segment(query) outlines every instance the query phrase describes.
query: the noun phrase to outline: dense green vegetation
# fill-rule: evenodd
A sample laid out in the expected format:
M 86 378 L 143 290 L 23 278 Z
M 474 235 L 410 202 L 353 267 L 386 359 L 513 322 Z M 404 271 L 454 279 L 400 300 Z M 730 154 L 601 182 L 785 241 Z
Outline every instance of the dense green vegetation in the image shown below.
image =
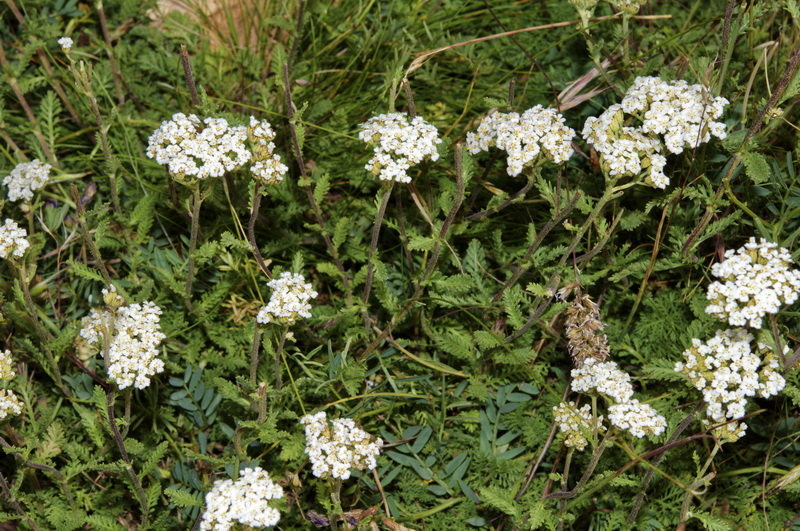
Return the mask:
M 800 528 L 800 486 L 798 312 L 789 304 L 750 331 L 776 359 L 786 387 L 776 396 L 749 398 L 744 438 L 727 443 L 706 419 L 703 397 L 675 367 L 695 338 L 705 341 L 729 326 L 706 312 L 711 266 L 755 236 L 776 243 L 800 259 L 800 199 L 797 96 L 800 92 L 800 6 L 796 1 L 650 0 L 632 17 L 603 1 L 585 18 L 566 0 L 381 2 L 356 0 L 292 2 L 226 0 L 215 14 L 200 6 L 155 16 L 151 2 L 8 0 L 1 8 L 0 177 L 33 158 L 52 165 L 50 182 L 27 201 L 0 201 L 3 216 L 27 231 L 30 249 L 0 262 L 2 348 L 10 350 L 16 375 L 3 383 L 24 405 L 0 422 L 1 519 L 25 529 L 189 529 L 199 524 L 213 481 L 237 477 L 241 468 L 261 466 L 284 490 L 279 528 L 429 529 L 759 529 Z M 580 135 L 587 119 L 618 103 L 640 75 L 699 84 L 729 101 L 721 117 L 728 135 L 667 156 L 665 190 L 612 177 L 604 160 Z M 176 112 L 225 119 L 233 126 L 268 119 L 275 131 L 275 150 L 289 170 L 280 185 L 258 186 L 247 167 L 199 181 L 173 174 L 146 154 L 149 136 Z M 82 320 L 99 307 L 110 284 L 128 305 L 152 301 L 161 309 L 158 354 L 165 368 L 143 389 L 121 386 L 108 375 L 109 351 L 81 336 Z M 470 155 L 465 139 L 492 110 L 522 112 L 537 105 L 557 109 L 576 132 L 572 157 L 564 164 L 543 163 L 511 178 L 500 150 Z M 606 403 L 570 389 L 576 329 L 595 347 L 606 334 L 609 359 L 630 375 L 636 396 L 667 420 L 664 433 L 640 438 L 609 424 Z M 416 113 L 439 130 L 438 159 L 409 168 L 410 184 L 387 185 L 364 168 L 373 152 L 357 135 L 368 118 L 394 110 Z M 312 475 L 301 416 L 317 412 L 353 420 L 385 444 L 376 466 L 342 481 Z M 255 319 L 272 294 L 266 282 L 283 272 L 301 273 L 317 293 L 308 319 L 260 324 Z M 590 405 L 607 419 L 582 452 L 566 445 L 552 409 L 564 400 Z M 67 53 L 56 41 L 65 35 L 75 41 Z

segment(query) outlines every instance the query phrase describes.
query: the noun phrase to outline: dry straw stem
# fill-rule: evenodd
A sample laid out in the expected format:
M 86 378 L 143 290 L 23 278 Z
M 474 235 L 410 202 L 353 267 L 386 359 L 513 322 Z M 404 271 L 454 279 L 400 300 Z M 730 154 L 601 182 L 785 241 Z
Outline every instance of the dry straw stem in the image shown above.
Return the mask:
M 526 32 L 538 31 L 581 24 L 580 20 L 568 21 L 514 30 L 477 38 L 445 46 L 416 53 L 417 57 L 412 62 L 404 75 L 405 78 L 411 73 L 418 69 L 426 63 L 429 58 L 441 52 L 477 43 L 496 39 L 509 37 Z M 648 20 L 671 19 L 673 15 L 648 15 L 646 16 L 637 16 L 631 17 L 637 20 Z M 616 15 L 589 19 L 595 22 L 619 18 L 619 14 Z

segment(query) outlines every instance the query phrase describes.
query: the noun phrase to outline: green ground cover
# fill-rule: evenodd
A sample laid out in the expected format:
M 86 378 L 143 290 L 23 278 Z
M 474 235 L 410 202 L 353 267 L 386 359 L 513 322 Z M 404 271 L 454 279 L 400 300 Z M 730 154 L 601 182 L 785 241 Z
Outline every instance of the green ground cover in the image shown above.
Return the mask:
M 0 519 L 24 529 L 213 529 L 211 511 L 232 515 L 239 509 L 217 505 L 222 480 L 242 481 L 258 466 L 280 487 L 278 528 L 389 529 L 800 529 L 799 347 L 793 264 L 800 254 L 797 100 L 800 89 L 800 6 L 797 1 L 651 0 L 624 10 L 625 2 L 548 0 L 387 2 L 360 0 L 289 2 L 226 0 L 215 13 L 202 6 L 158 15 L 152 2 L 6 1 L 0 8 L 0 178 L 35 159 L 51 166 L 46 186 L 31 192 L 3 186 L 2 219 L 16 222 L 24 240 L 0 227 L 0 334 L 9 359 L 0 357 Z M 224 119 L 243 136 L 252 119 L 269 121 L 275 137 L 260 147 L 252 126 L 242 143 L 255 161 L 279 155 L 287 173 L 277 185 L 257 180 L 247 163 L 202 179 L 155 161 L 147 139 L 176 113 Z M 572 154 L 562 163 L 545 147 L 513 177 L 499 148 L 475 149 L 469 132 L 539 105 L 559 113 L 576 134 L 562 146 Z M 644 130 L 676 107 L 625 110 L 611 120 L 612 147 L 582 134 L 587 121 L 622 103 L 640 77 L 696 84 L 700 125 L 677 154 L 669 146 L 676 122 L 659 131 Z M 390 111 L 419 116 L 437 129 L 441 143 L 407 171 L 410 183 L 382 181 L 366 168 L 374 147 L 358 137 L 370 118 Z M 331 419 L 351 419 L 370 435 L 358 444 L 383 444 L 375 465 L 352 457 L 346 475 L 320 471 L 307 447 L 314 437 L 300 419 L 322 411 Z M 721 280 L 721 262 L 753 238 L 787 250 L 753 286 L 751 297 L 714 314 L 713 282 Z M 282 273 L 301 274 L 311 290 L 310 317 L 276 312 L 274 282 Z M 711 383 L 725 374 L 727 390 L 751 387 L 748 396 L 721 398 L 723 412 L 709 416 Z M 612 149 L 637 139 L 635 171 L 618 172 Z M 602 360 L 616 364 L 581 392 L 574 382 Z M 786 288 L 769 310 L 739 323 L 733 314 L 770 306 L 756 295 Z M 129 365 L 141 357 L 149 365 L 150 381 Z M 658 157 L 670 184 L 658 186 Z M 528 134 L 511 126 L 509 143 Z M 192 135 L 212 130 L 197 122 Z

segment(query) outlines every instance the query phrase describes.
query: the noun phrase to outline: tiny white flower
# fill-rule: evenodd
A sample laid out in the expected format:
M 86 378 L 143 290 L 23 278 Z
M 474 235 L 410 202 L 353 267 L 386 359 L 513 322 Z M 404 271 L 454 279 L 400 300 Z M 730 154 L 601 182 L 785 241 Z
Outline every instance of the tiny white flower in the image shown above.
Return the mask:
M 419 116 L 409 120 L 407 113 L 387 113 L 373 117 L 362 124 L 359 139 L 374 146 L 374 154 L 364 168 L 378 176 L 380 180 L 407 183 L 411 182 L 411 177 L 406 173 L 411 166 L 420 164 L 424 160 L 436 161 L 439 157 L 436 146 L 441 143 L 437 129 Z
M 366 469 L 371 470 L 377 466 L 377 459 L 383 446 L 383 439 L 373 437 L 361 428 L 357 427 L 352 419 L 347 418 L 328 421 L 324 411 L 313 415 L 307 415 L 301 418 L 301 423 L 305 425 L 306 445 L 306 452 L 312 464 L 312 473 L 317 477 L 324 478 L 328 476 L 345 480 L 350 478 L 352 469 L 362 470 Z
M 68 52 L 72 46 L 74 41 L 70 38 L 65 36 L 58 39 L 58 43 L 62 48 L 63 50 Z
M 30 244 L 27 239 L 27 231 L 19 227 L 18 224 L 11 219 L 6 219 L 4 225 L 0 226 L 0 258 L 8 260 L 9 256 L 15 258 L 21 258 L 30 246 Z
M 311 317 L 309 301 L 317 297 L 317 292 L 313 290 L 310 283 L 306 283 L 302 275 L 287 272 L 283 272 L 279 278 L 273 278 L 267 285 L 274 290 L 267 305 L 261 308 L 257 316 L 257 323 L 266 324 L 274 321 L 291 325 L 300 317 L 307 318 Z
M 270 505 L 270 501 L 282 498 L 284 493 L 281 487 L 271 479 L 268 473 L 259 467 L 243 469 L 236 481 L 229 479 L 216 481 L 211 491 L 207 493 L 205 500 L 206 506 L 200 525 L 201 531 L 228 531 L 237 523 L 253 528 L 275 527 L 280 519 L 280 512 Z
M 33 198 L 33 192 L 45 186 L 49 181 L 51 165 L 41 163 L 37 158 L 29 162 L 20 163 L 12 170 L 10 174 L 3 179 L 3 185 L 8 186 L 8 196 L 9 200 L 15 202 L 22 199 L 28 202 Z

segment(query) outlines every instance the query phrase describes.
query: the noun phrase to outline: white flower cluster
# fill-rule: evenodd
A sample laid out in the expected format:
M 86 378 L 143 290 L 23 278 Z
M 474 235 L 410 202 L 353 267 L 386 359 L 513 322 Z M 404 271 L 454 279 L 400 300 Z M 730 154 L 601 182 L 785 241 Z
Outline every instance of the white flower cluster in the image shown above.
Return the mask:
M 666 430 L 666 420 L 655 409 L 632 398 L 633 394 L 633 388 L 630 382 L 630 375 L 619 369 L 615 362 L 600 362 L 593 358 L 586 358 L 581 366 L 572 370 L 572 391 L 590 393 L 595 392 L 614 402 L 609 408 L 609 420 L 611 424 L 640 438 L 646 435 L 659 435 Z
M 23 199 L 28 203 L 33 197 L 33 192 L 45 186 L 49 180 L 50 164 L 42 163 L 36 158 L 30 162 L 20 163 L 12 170 L 10 174 L 3 179 L 3 185 L 8 186 L 8 199 L 13 202 Z
M 606 169 L 611 176 L 618 177 L 638 175 L 649 168 L 645 181 L 657 188 L 665 188 L 669 181 L 662 171 L 667 160 L 660 153 L 662 149 L 659 141 L 632 127 L 623 126 L 624 112 L 620 104 L 614 104 L 598 117 L 591 117 L 586 120 L 582 134 L 584 138 L 601 156 Z
M 62 48 L 63 50 L 68 51 L 69 51 L 73 44 L 73 40 L 70 38 L 65 36 L 58 39 L 58 43 Z
M 711 271 L 714 276 L 720 279 L 708 286 L 707 297 L 711 304 L 707 305 L 706 312 L 728 322 L 732 326 L 749 326 L 760 329 L 764 315 L 778 313 L 782 305 L 791 304 L 797 300 L 800 287 L 800 271 L 792 268 L 793 262 L 789 251 L 763 239 L 757 242 L 755 238 L 750 238 L 749 242 L 735 251 L 731 249 L 725 252 L 725 261 L 713 265 Z
M 310 283 L 306 283 L 303 275 L 283 272 L 279 278 L 273 278 L 267 285 L 272 288 L 273 292 L 267 305 L 261 308 L 257 316 L 257 323 L 266 324 L 275 321 L 290 325 L 294 324 L 299 317 L 307 318 L 311 317 L 309 301 L 317 297 L 317 292 L 313 290 Z
M 374 146 L 374 155 L 365 166 L 365 169 L 378 176 L 380 180 L 393 181 L 404 183 L 412 182 L 407 170 L 425 160 L 436 161 L 439 157 L 436 146 L 441 143 L 437 129 L 418 115 L 409 121 L 407 113 L 387 113 L 373 117 L 362 124 L 359 139 Z
M 615 404 L 610 406 L 608 411 L 611 424 L 619 428 L 627 431 L 635 437 L 642 438 L 648 435 L 659 435 L 665 431 L 666 425 L 666 420 L 650 405 L 641 403 L 636 399 L 629 400 L 631 401 Z
M 376 460 L 383 445 L 382 439 L 373 437 L 361 428 L 357 427 L 352 419 L 347 418 L 328 421 L 325 412 L 320 412 L 314 415 L 307 415 L 301 418 L 301 423 L 305 425 L 306 445 L 305 451 L 311 460 L 313 475 L 321 478 L 329 476 L 345 480 L 351 477 L 351 469 L 374 469 L 377 464 Z
M 642 116 L 642 124 L 641 129 L 644 133 L 662 135 L 666 147 L 671 153 L 680 154 L 685 148 L 692 149 L 710 140 L 712 136 L 723 139 L 727 136 L 724 123 L 714 121 L 722 116 L 725 106 L 730 102 L 722 97 L 712 98 L 707 87 L 699 84 L 690 85 L 684 80 L 665 82 L 656 77 L 638 77 L 628 91 L 622 101 L 622 109 L 629 114 L 638 114 Z
M 21 415 L 23 403 L 19 399 L 12 390 L 0 389 L 0 421 L 10 415 Z
M 247 128 L 242 126 L 230 126 L 224 118 L 207 118 L 202 121 L 194 114 L 186 115 L 182 113 L 175 113 L 171 120 L 162 122 L 161 126 L 155 130 L 149 139 L 146 154 L 161 164 L 167 166 L 170 173 L 181 178 L 189 176 L 199 179 L 222 176 L 226 172 L 240 168 L 250 160 L 252 155 L 245 145 L 247 137 Z
M 576 392 L 590 393 L 595 392 L 611 399 L 617 403 L 623 403 L 630 400 L 634 391 L 630 382 L 631 378 L 629 374 L 619 369 L 616 363 L 611 361 L 600 362 L 593 358 L 586 358 L 581 366 L 572 370 L 572 390 Z
M 11 389 L 0 389 L 0 421 L 10 415 L 17 415 L 21 414 L 23 404 Z M 0 381 L 4 384 L 11 381 L 15 375 L 11 353 L 9 350 L 0 351 Z
M 203 515 L 200 525 L 200 530 L 226 531 L 230 529 L 237 523 L 256 529 L 275 526 L 280 518 L 280 512 L 269 504 L 271 500 L 283 498 L 284 493 L 280 486 L 271 479 L 267 472 L 258 467 L 242 469 L 238 480 L 234 481 L 230 479 L 216 481 L 211 491 L 207 493 L 205 500 L 206 504 L 206 511 Z
M 112 285 L 110 290 L 103 289 L 104 298 L 108 307 L 100 309 L 93 309 L 89 316 L 83 319 L 80 335 L 90 344 L 99 343 L 107 347 L 106 367 L 110 378 L 121 390 L 132 385 L 141 390 L 150 385 L 150 377 L 164 371 L 164 362 L 158 358 L 158 346 L 166 336 L 160 330 L 160 308 L 150 301 L 123 306 L 124 300 L 116 292 Z
M 21 258 L 30 245 L 27 239 L 27 231 L 19 227 L 17 223 L 10 219 L 6 219 L 4 225 L 0 226 L 0 258 L 6 259 L 10 256 L 17 258 Z
M 573 150 L 571 146 L 575 131 L 565 125 L 563 116 L 553 109 L 545 109 L 540 104 L 521 114 L 515 112 L 503 113 L 495 111 L 483 120 L 476 131 L 467 133 L 466 144 L 470 153 L 475 154 L 494 146 L 507 153 L 508 175 L 518 176 L 525 167 L 538 164 L 546 159 L 557 164 L 563 163 L 571 157 Z
M 692 339 L 692 347 L 683 353 L 684 361 L 676 363 L 675 370 L 685 375 L 696 389 L 701 391 L 707 404 L 705 425 L 718 424 L 743 417 L 747 403 L 747 397 L 758 396 L 765 398 L 775 395 L 785 387 L 785 380 L 777 371 L 779 367 L 777 356 L 764 344 L 758 342 L 758 350 L 764 359 L 752 351 L 753 336 L 743 328 L 715 332 L 715 336 L 706 342 L 696 339 Z M 744 435 L 747 427 L 744 423 L 733 422 L 715 430 L 718 436 L 731 443 Z
M 595 421 L 592 417 L 591 407 L 588 403 L 579 409 L 575 407 L 575 403 L 571 401 L 568 403 L 562 402 L 557 406 L 553 408 L 554 417 L 559 426 L 561 431 L 565 434 L 564 444 L 568 447 L 574 448 L 579 451 L 583 451 L 588 443 L 587 434 L 604 432 L 606 429 L 602 424 L 603 416 L 599 416 Z
M 14 368 L 12 356 L 10 350 L 5 350 L 0 353 L 0 381 L 10 381 L 16 374 Z
M 274 153 L 275 145 L 273 141 L 276 135 L 269 122 L 265 120 L 259 121 L 251 116 L 247 133 L 252 145 L 252 156 L 253 164 L 250 169 L 256 179 L 267 185 L 278 184 L 283 180 L 283 176 L 288 172 L 288 167 L 281 163 L 281 157 Z
M 679 154 L 686 148 L 693 148 L 710 140 L 712 135 L 723 140 L 726 136 L 724 123 L 714 121 L 720 118 L 728 101 L 723 97 L 712 98 L 708 89 L 702 85 L 689 85 L 684 80 L 667 82 L 655 77 L 637 77 L 620 104 L 610 106 L 601 116 L 587 119 L 583 132 L 584 139 L 593 146 L 600 155 L 609 174 L 613 176 L 635 176 L 649 168 L 645 182 L 656 188 L 665 188 L 670 182 L 663 172 L 666 159 L 662 154 L 665 146 L 670 153 Z M 638 128 L 623 126 L 626 116 L 632 116 L 642 123 Z M 632 6 L 637 2 L 627 2 Z

